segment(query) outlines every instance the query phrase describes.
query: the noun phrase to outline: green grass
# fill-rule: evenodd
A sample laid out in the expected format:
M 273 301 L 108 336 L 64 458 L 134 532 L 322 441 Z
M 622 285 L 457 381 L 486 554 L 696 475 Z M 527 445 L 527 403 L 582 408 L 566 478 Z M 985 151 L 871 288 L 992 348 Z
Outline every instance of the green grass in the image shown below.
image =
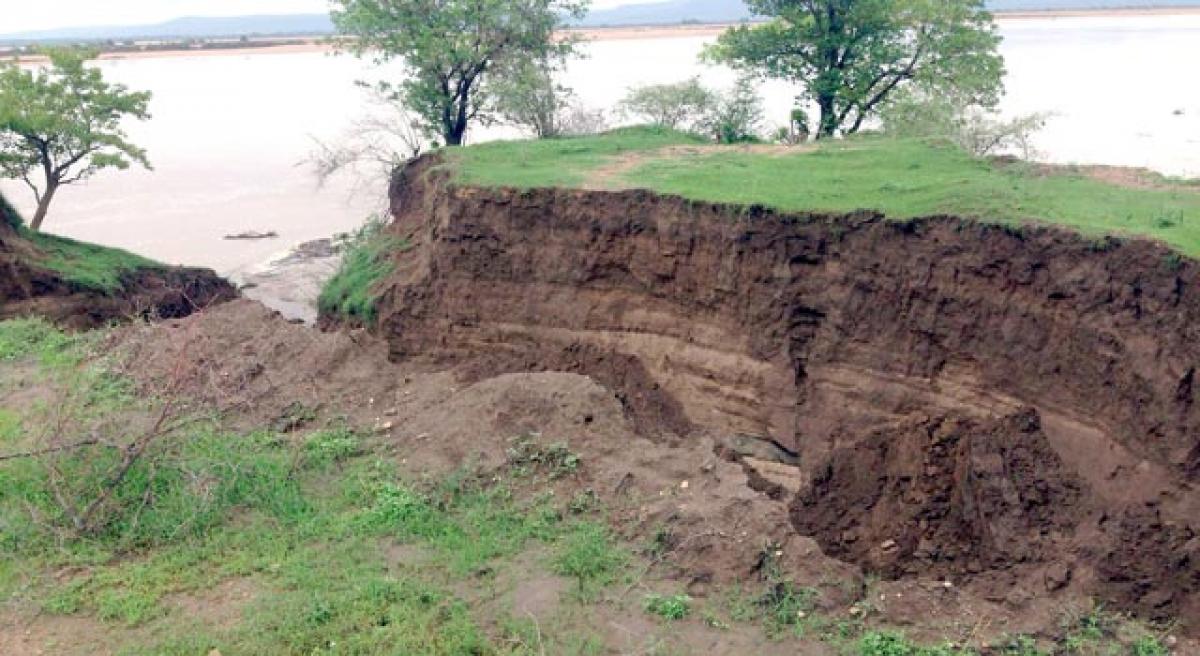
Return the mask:
M 707 143 L 703 138 L 677 131 L 652 127 L 621 128 L 603 135 L 544 140 L 491 142 L 465 148 L 449 150 L 446 156 L 461 181 L 469 184 L 514 186 L 523 188 L 557 186 L 579 186 L 586 182 L 589 172 L 627 153 L 649 151 L 670 146 Z
M 345 240 L 343 261 L 339 269 L 323 288 L 318 300 L 318 308 L 322 315 L 335 316 L 370 325 L 376 321 L 376 305 L 380 295 L 378 284 L 389 276 L 394 270 L 393 256 L 395 251 L 405 249 L 406 243 L 386 234 L 384 221 L 371 220 L 358 231 Z
M 1047 175 L 1022 165 L 999 166 L 951 148 L 918 141 L 869 136 L 823 143 L 811 149 L 765 153 L 724 146 L 707 153 L 665 157 L 652 153 L 663 146 L 689 142 L 690 136 L 641 128 L 629 128 L 606 135 L 535 142 L 500 142 L 453 151 L 448 158 L 460 182 L 521 187 L 580 186 L 597 169 L 634 150 L 646 153 L 645 160 L 620 175 L 622 186 L 643 187 L 696 200 L 772 207 L 780 210 L 845 212 L 861 209 L 878 210 L 897 220 L 933 215 L 948 214 L 1007 224 L 1035 221 L 1064 225 L 1090 235 L 1136 235 L 1160 240 L 1189 255 L 1200 256 L 1200 189 L 1194 184 L 1163 179 L 1159 183 L 1176 185 L 1168 189 L 1137 189 L 1112 185 L 1065 171 Z
M 301 436 L 270 431 L 230 432 L 214 420 L 200 418 L 135 466 L 114 492 L 114 507 L 102 529 L 86 535 L 71 534 L 50 481 L 57 469 L 67 498 L 86 502 L 108 478 L 116 452 L 98 447 L 55 456 L 0 461 L 0 599 L 31 605 L 45 614 L 88 616 L 128 637 L 117 653 L 142 654 L 248 653 L 259 654 L 538 654 L 513 646 L 455 590 L 477 588 L 523 554 L 533 553 L 544 572 L 561 571 L 582 579 L 593 594 L 612 581 L 630 556 L 592 510 L 576 512 L 570 499 L 547 494 L 521 495 L 514 490 L 554 479 L 555 468 L 578 460 L 563 447 L 545 449 L 553 457 L 481 476 L 468 468 L 434 481 L 405 479 L 369 437 L 337 421 Z M 92 421 L 111 424 L 154 412 L 154 399 L 144 399 L 125 380 L 106 369 L 96 336 L 68 335 L 38 320 L 0 321 L 0 377 L 12 367 L 37 367 L 41 377 L 34 384 L 61 391 L 70 400 L 71 424 L 86 434 Z M 0 407 L 0 455 L 36 447 L 39 437 L 22 430 L 64 411 L 49 401 L 36 407 Z M 208 602 L 208 608 L 240 604 L 232 620 L 214 625 L 179 613 L 175 599 L 207 594 L 233 583 L 254 591 L 248 598 Z M 408 549 L 401 562 L 388 565 L 396 548 Z M 578 653 L 590 653 L 591 638 L 583 637 Z M 553 638 L 570 645 L 571 635 Z
M 121 291 L 123 287 L 124 277 L 141 269 L 161 269 L 164 265 L 126 251 L 87 243 L 44 233 L 22 230 L 22 236 L 31 242 L 42 255 L 33 263 L 60 274 L 66 282 L 81 289 L 110 293 Z

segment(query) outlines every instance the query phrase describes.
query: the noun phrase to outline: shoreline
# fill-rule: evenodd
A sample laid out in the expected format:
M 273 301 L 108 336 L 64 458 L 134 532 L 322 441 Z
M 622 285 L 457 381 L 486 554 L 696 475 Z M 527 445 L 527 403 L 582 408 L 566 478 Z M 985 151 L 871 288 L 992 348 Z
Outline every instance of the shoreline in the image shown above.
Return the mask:
M 328 53 L 335 50 L 326 36 L 291 38 L 288 43 L 272 44 L 272 39 L 263 39 L 260 45 L 245 47 L 221 47 L 203 48 L 185 47 L 138 51 L 121 51 L 100 53 L 99 60 L 119 60 L 188 57 L 237 56 L 264 54 Z M 741 23 L 708 23 L 696 24 L 629 26 L 571 28 L 562 30 L 561 34 L 581 37 L 586 41 L 612 41 L 646 39 L 702 37 L 715 36 Z M 1195 7 L 1127 8 L 995 12 L 997 22 L 1046 19 L 1146 17 L 1169 16 L 1200 16 L 1200 6 Z M 47 60 L 41 56 L 21 56 L 12 53 L 0 56 L 0 60 L 12 57 L 19 63 L 40 63 Z

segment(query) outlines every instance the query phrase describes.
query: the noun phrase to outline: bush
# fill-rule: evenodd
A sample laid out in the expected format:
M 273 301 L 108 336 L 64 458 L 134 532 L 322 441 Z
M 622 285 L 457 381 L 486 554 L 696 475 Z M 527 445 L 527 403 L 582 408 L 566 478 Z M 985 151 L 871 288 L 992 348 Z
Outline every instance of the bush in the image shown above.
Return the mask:
M 743 75 L 738 80 L 732 91 L 717 98 L 703 123 L 704 130 L 719 143 L 728 144 L 759 141 L 764 114 L 762 103 L 752 77 Z
M 1050 115 L 1038 113 L 1005 119 L 993 110 L 962 103 L 953 98 L 919 93 L 908 93 L 890 102 L 880 113 L 883 131 L 894 136 L 948 141 L 978 158 L 1006 153 L 1014 153 L 1027 160 L 1036 158 L 1038 154 L 1033 144 L 1033 138 L 1044 126 Z
M 632 88 L 618 106 L 625 115 L 638 117 L 655 125 L 671 129 L 695 129 L 701 126 L 712 111 L 717 99 L 714 94 L 703 86 L 696 76 L 686 81 L 669 84 L 649 85 Z

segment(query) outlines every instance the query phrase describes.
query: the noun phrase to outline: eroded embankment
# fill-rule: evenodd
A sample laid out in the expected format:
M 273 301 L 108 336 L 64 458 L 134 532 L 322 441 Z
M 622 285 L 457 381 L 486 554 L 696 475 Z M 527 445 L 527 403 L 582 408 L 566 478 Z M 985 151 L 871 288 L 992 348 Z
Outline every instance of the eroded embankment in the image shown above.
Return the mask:
M 844 216 L 794 215 L 700 203 L 638 191 L 514 190 L 459 187 L 428 158 L 410 167 L 393 181 L 393 231 L 414 247 L 398 256 L 379 305 L 380 327 L 396 359 L 416 356 L 459 363 L 475 378 L 504 372 L 553 370 L 585 373 L 615 390 L 641 431 L 650 435 L 749 435 L 771 440 L 799 456 L 791 520 L 798 531 L 816 537 L 826 551 L 890 576 L 933 574 L 958 577 L 992 598 L 1086 590 L 1146 616 L 1200 619 L 1200 539 L 1196 538 L 1200 419 L 1193 387 L 1200 350 L 1199 268 L 1150 243 L 1090 239 L 1048 228 L 1002 228 L 941 216 L 896 224 L 868 211 Z
M 238 292 L 232 285 L 209 270 L 172 267 L 150 267 L 131 270 L 122 276 L 119 288 L 108 291 L 88 288 L 72 283 L 58 272 L 38 264 L 39 253 L 35 245 L 20 236 L 7 221 L 0 220 L 0 320 L 29 315 L 41 316 L 73 328 L 92 328 L 117 320 L 146 315 L 163 318 L 181 317 L 214 303 L 235 298 Z

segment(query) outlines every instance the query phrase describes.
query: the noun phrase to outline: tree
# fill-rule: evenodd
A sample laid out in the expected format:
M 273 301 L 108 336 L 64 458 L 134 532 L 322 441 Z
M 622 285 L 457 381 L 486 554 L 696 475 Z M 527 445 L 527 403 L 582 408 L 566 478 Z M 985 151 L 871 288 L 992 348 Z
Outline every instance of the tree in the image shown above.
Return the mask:
M 804 85 L 803 99 L 816 103 L 820 111 L 817 138 L 856 132 L 895 91 L 913 83 L 961 97 L 972 104 L 992 108 L 998 101 L 1003 79 L 1003 61 L 997 51 L 1000 40 L 992 17 L 981 0 L 747 0 L 755 12 L 775 19 L 763 25 L 737 27 L 724 33 L 706 53 L 707 58 L 772 77 L 794 81 Z
M 624 114 L 639 117 L 655 125 L 671 129 L 692 129 L 698 127 L 712 110 L 717 99 L 714 93 L 703 86 L 698 78 L 694 77 L 687 80 L 675 83 L 639 86 L 631 89 L 620 103 L 619 108 Z
M 461 145 L 472 122 L 494 120 L 495 112 L 488 83 L 489 76 L 496 68 L 532 61 L 561 61 L 574 52 L 575 41 L 555 38 L 554 31 L 566 16 L 583 17 L 588 0 L 333 0 L 332 19 L 343 37 L 340 47 L 361 57 L 369 54 L 377 64 L 400 58 L 410 73 L 400 84 L 380 83 L 382 88 L 420 117 L 423 128 L 431 138 L 441 138 L 448 145 Z
M 0 67 L 0 175 L 24 181 L 33 191 L 38 206 L 29 227 L 39 231 L 55 196 L 62 186 L 79 182 L 106 168 L 127 169 L 134 163 L 150 168 L 145 151 L 129 142 L 120 124 L 127 117 L 143 120 L 149 119 L 148 106 L 151 96 L 149 92 L 131 92 L 124 85 L 107 83 L 98 69 L 85 67 L 85 61 L 95 56 L 95 51 L 56 49 L 47 51 L 51 67 L 30 71 L 9 63 Z

